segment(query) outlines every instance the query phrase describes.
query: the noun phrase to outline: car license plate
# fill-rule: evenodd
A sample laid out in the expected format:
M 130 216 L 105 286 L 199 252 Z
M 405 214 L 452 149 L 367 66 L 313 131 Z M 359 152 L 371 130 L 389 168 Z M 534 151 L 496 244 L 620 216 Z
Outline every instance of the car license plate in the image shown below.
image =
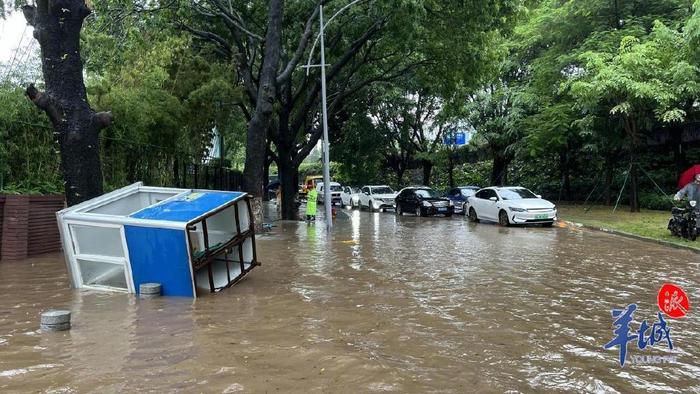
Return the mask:
M 438 208 L 438 212 L 446 212 L 447 210 L 447 208 Z
M 547 219 L 548 217 L 548 215 L 546 214 L 537 214 L 536 216 L 535 214 L 535 219 Z

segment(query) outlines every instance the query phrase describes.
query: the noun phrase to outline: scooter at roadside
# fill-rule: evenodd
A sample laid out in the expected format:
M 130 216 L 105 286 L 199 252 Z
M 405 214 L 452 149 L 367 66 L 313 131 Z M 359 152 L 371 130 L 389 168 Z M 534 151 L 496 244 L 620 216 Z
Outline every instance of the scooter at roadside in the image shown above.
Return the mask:
M 686 208 L 672 207 L 672 217 L 669 222 L 668 229 L 673 235 L 687 239 L 691 241 L 695 241 L 700 233 L 700 208 L 697 201 L 688 201 Z

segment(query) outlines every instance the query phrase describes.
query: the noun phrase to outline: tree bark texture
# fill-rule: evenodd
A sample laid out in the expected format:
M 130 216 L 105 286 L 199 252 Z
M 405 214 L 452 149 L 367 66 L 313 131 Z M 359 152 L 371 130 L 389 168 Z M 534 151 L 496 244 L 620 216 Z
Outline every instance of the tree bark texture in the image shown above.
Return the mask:
M 423 178 L 423 185 L 426 186 L 430 186 L 430 181 L 433 164 L 431 161 L 427 160 L 422 160 Z
M 627 116 L 624 118 L 625 129 L 630 139 L 630 148 L 629 157 L 630 161 L 629 186 L 629 203 L 631 212 L 640 212 L 639 195 L 639 183 L 637 155 L 640 148 L 638 127 L 635 118 L 631 116 Z
M 70 206 L 103 194 L 102 177 L 99 149 L 99 131 L 111 124 L 112 116 L 109 112 L 96 113 L 89 105 L 83 78 L 83 66 L 80 54 L 80 33 L 84 19 L 91 13 L 84 0 L 37 0 L 36 5 L 26 5 L 21 8 L 28 24 L 34 27 L 34 38 L 40 43 L 42 68 L 45 87 L 45 91 L 39 91 L 32 83 L 26 88 L 26 95 L 38 108 L 47 114 L 54 128 L 54 134 L 60 150 L 61 167 L 65 182 L 66 203 Z
M 507 172 L 507 168 L 510 160 L 500 156 L 494 156 L 493 161 L 491 176 L 491 186 L 503 186 L 506 180 Z
M 612 203 L 612 186 L 614 178 L 615 161 L 612 155 L 607 155 L 605 159 L 605 174 L 604 197 L 605 205 L 610 206 Z
M 285 152 L 280 151 L 280 164 L 278 167 L 279 173 L 280 185 L 282 192 L 282 201 L 281 214 L 283 219 L 288 220 L 294 220 L 298 219 L 298 210 L 296 204 L 296 200 L 298 185 L 298 175 L 298 166 L 288 159 L 290 155 Z
M 246 157 L 244 171 L 244 183 L 245 191 L 253 197 L 257 205 L 262 205 L 264 171 L 267 148 L 267 133 L 273 114 L 273 106 L 276 99 L 276 85 L 277 71 L 279 66 L 281 49 L 281 34 L 283 15 L 283 0 L 270 0 L 269 6 L 267 31 L 265 39 L 265 48 L 254 114 L 248 125 L 246 147 Z M 262 210 L 255 210 L 256 215 L 254 219 L 257 227 L 262 225 Z
M 454 188 L 455 187 L 454 176 L 454 155 L 452 151 L 448 152 L 448 182 L 450 189 Z

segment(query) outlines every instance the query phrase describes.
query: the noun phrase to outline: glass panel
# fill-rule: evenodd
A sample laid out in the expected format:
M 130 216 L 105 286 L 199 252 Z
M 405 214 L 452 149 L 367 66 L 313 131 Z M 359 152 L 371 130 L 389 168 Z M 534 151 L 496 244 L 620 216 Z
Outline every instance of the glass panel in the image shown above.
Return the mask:
M 92 226 L 80 225 L 70 225 L 71 232 L 73 233 L 80 254 L 86 254 L 99 255 L 113 257 L 124 257 L 125 255 L 122 245 L 121 233 L 119 228 L 113 228 Z
M 82 279 L 83 285 L 96 286 L 108 286 L 118 288 L 126 289 L 128 288 L 123 264 L 116 264 L 92 261 L 81 259 L 77 259 Z

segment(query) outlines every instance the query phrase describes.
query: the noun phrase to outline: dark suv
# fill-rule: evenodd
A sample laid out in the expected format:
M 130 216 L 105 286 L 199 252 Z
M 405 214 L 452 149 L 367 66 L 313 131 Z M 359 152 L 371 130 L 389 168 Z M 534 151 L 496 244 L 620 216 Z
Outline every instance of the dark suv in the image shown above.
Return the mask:
M 408 187 L 401 190 L 396 198 L 396 211 L 397 215 L 401 215 L 405 212 L 409 212 L 414 213 L 418 216 L 424 216 L 442 214 L 449 218 L 454 212 L 454 205 L 448 198 L 440 196 L 439 194 L 429 187 Z

